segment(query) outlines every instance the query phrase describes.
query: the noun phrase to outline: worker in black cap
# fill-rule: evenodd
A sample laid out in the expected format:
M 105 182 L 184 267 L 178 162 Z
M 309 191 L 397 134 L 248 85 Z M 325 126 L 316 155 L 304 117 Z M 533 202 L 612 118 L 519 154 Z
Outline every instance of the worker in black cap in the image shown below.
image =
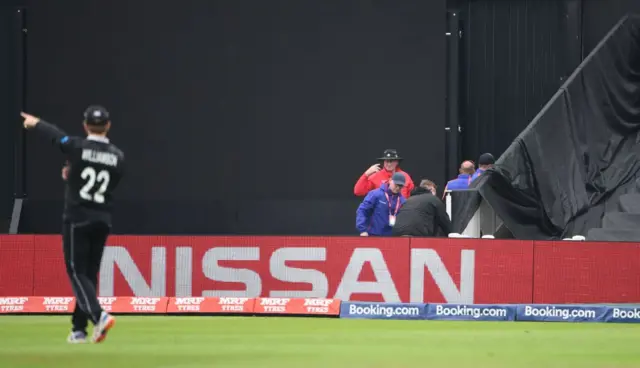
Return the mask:
M 102 106 L 91 106 L 85 110 L 83 126 L 88 137 L 70 137 L 58 127 L 39 118 L 22 112 L 24 128 L 32 130 L 49 138 L 53 143 L 66 157 L 67 165 L 63 171 L 63 177 L 66 182 L 65 204 L 63 215 L 63 250 L 66 267 L 76 299 L 76 305 L 72 318 L 72 330 L 67 340 L 70 343 L 87 343 L 87 327 L 89 318 L 94 324 L 92 341 L 98 343 L 104 340 L 108 331 L 115 324 L 115 319 L 101 308 L 96 294 L 97 278 L 106 241 L 111 229 L 112 195 L 119 183 L 123 174 L 124 154 L 106 138 L 111 126 L 110 113 Z
M 378 158 L 379 163 L 373 165 L 361 175 L 354 187 L 354 194 L 361 197 L 366 195 L 371 191 L 375 189 L 380 188 L 383 183 L 387 183 L 391 178 L 394 173 L 400 173 L 404 175 L 406 183 L 402 190 L 402 194 L 405 198 L 409 197 L 411 192 L 414 188 L 414 184 L 409 174 L 400 169 L 399 165 L 403 159 L 395 149 L 386 149 L 383 154 L 382 157 Z
M 485 153 L 481 155 L 480 156 L 478 162 L 478 168 L 472 176 L 471 181 L 475 180 L 475 179 L 485 171 L 493 166 L 495 162 L 494 156 L 490 153 Z

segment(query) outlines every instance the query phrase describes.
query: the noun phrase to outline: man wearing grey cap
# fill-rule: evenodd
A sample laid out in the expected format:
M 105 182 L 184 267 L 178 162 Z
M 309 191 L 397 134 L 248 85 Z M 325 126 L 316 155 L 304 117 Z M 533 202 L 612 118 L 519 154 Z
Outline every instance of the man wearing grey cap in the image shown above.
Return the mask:
M 380 188 L 370 191 L 358 208 L 356 212 L 356 228 L 361 236 L 391 236 L 393 226 L 395 225 L 396 217 L 405 200 L 401 192 L 406 183 L 405 175 L 401 173 L 395 172 L 387 183 L 382 184 Z

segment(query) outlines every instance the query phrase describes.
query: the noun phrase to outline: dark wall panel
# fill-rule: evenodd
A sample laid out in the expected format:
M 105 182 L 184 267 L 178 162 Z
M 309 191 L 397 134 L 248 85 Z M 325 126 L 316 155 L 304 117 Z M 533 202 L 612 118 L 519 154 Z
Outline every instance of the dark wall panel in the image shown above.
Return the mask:
M 537 0 L 504 1 L 486 0 L 471 0 L 458 3 L 463 26 L 462 72 L 463 90 L 461 118 L 463 153 L 464 159 L 476 160 L 482 152 L 492 152 L 496 157 L 502 154 L 517 135 L 523 130 L 580 62 L 580 2 L 576 0 L 555 1 Z
M 640 13 L 640 1 L 636 0 L 583 0 L 583 18 L 584 26 L 583 30 L 584 50 L 583 50 L 585 58 L 621 18 L 628 13 Z
M 149 1 L 67 1 L 64 7 L 47 0 L 30 1 L 28 98 L 31 110 L 63 126 L 71 133 L 80 134 L 81 111 L 90 103 L 102 103 L 112 110 L 114 125 L 112 140 L 126 152 L 129 172 L 120 189 L 115 230 L 122 233 L 254 233 L 325 234 L 352 233 L 356 201 L 351 192 L 356 179 L 385 148 L 396 148 L 407 158 L 405 167 L 416 180 L 425 175 L 443 184 L 444 150 L 445 1 L 355 1 L 323 2 L 238 0 L 165 2 Z M 29 140 L 28 177 L 29 201 L 23 231 L 47 232 L 58 231 L 62 183 L 57 180 L 62 159 L 33 137 Z
M 21 59 L 20 47 L 21 33 L 21 14 L 18 12 L 19 8 L 10 5 L 19 5 L 18 1 L 10 2 L 0 5 L 0 233 L 7 231 L 13 201 L 14 187 L 14 150 L 16 142 L 16 137 L 19 133 L 20 125 L 19 113 L 20 105 L 20 87 L 21 79 L 18 70 Z

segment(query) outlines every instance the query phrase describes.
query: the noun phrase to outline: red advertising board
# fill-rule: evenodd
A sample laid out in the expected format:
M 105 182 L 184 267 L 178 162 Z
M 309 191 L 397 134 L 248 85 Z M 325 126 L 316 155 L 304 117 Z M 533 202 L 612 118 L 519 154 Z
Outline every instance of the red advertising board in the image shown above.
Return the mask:
M 70 296 L 58 297 L 20 296 L 22 297 L 0 297 L 0 314 L 13 313 L 61 313 L 68 314 L 74 311 L 75 305 L 75 298 Z M 166 313 L 169 297 L 99 297 L 99 301 L 103 309 L 108 312 L 115 313 L 122 313 L 157 314 Z
M 640 303 L 640 244 L 632 243 L 608 243 L 590 242 L 566 244 L 566 242 L 537 242 L 535 249 L 534 272 L 534 299 L 536 303 Z
M 340 309 L 340 300 L 336 299 L 304 298 L 254 298 L 232 297 L 177 297 L 170 298 L 167 309 L 167 313 L 174 314 L 202 313 L 229 314 L 275 314 L 298 315 L 339 315 Z
M 269 237 L 111 236 L 105 251 L 99 279 L 98 294 L 103 297 L 119 297 L 113 300 L 103 299 L 113 309 L 152 313 L 153 305 L 141 304 L 145 299 L 119 299 L 123 297 L 176 297 L 164 300 L 170 313 L 194 312 L 197 308 L 210 310 L 214 313 L 240 313 L 250 310 L 256 313 L 269 313 L 285 299 L 292 299 L 284 307 L 298 309 L 297 303 L 309 299 L 335 299 L 357 301 L 456 303 L 573 303 L 640 302 L 640 245 L 627 243 L 599 243 L 510 241 L 506 240 L 331 237 Z M 40 297 L 67 297 L 72 295 L 63 260 L 60 236 L 0 236 L 0 297 Z M 232 302 L 234 298 L 245 298 L 243 303 Z
M 340 301 L 336 299 L 290 298 L 256 298 L 254 306 L 254 313 L 261 314 L 288 314 L 311 315 L 339 315 L 340 311 Z
M 210 313 L 233 314 L 252 313 L 254 309 L 255 298 L 239 297 L 178 297 L 174 298 L 170 298 L 167 310 L 167 313 Z
M 34 236 L 0 236 L 0 296 L 23 295 L 25 296 L 34 295 L 34 251 L 35 241 Z M 59 236 L 56 243 L 60 243 Z M 72 293 L 67 293 L 63 295 L 69 295 Z
M 46 297 L 24 296 L 18 297 L 0 297 L 0 314 L 13 313 L 63 313 L 67 314 L 72 312 L 75 307 L 75 298 L 67 296 L 68 297 Z
M 533 241 L 479 241 L 475 239 L 440 239 L 436 240 L 416 239 L 411 242 L 411 275 L 412 301 L 426 301 L 434 303 L 489 304 L 502 303 L 530 303 L 533 290 L 533 276 L 531 272 L 531 266 L 533 258 Z

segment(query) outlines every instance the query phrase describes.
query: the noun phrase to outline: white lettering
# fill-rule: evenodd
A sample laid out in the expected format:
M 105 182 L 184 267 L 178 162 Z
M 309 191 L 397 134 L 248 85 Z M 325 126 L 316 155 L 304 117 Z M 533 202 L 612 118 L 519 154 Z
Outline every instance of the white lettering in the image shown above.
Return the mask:
M 4 298 L 0 298 L 0 305 L 21 305 L 25 304 L 28 300 L 28 298 L 26 297 L 22 297 L 18 298 L 14 297 L 2 297 Z
M 53 305 L 68 304 L 72 302 L 74 298 L 68 297 L 45 297 L 44 300 L 43 304 L 46 305 Z
M 130 304 L 133 305 L 153 305 L 155 306 L 160 300 L 160 298 L 155 298 L 137 297 L 133 297 L 131 300 Z
M 99 291 L 99 295 L 104 296 L 114 296 L 114 287 L 115 265 L 117 265 L 132 291 L 135 296 L 164 296 L 166 292 L 166 249 L 163 247 L 153 247 L 151 250 L 151 281 L 148 285 L 126 248 L 121 246 L 111 246 L 105 248 L 100 271 Z
M 68 306 L 64 305 L 45 305 L 45 310 L 48 311 L 68 311 Z
M 2 305 L 1 307 L 0 305 L 0 310 L 4 312 L 19 312 L 24 310 L 24 306 L 22 305 Z
M 460 278 L 460 289 L 458 289 L 451 275 L 446 268 L 442 260 L 436 251 L 432 249 L 411 249 L 411 271 L 410 294 L 410 301 L 414 303 L 422 303 L 424 298 L 424 273 L 425 265 L 428 270 L 444 298 L 447 303 L 458 304 L 473 304 L 474 300 L 475 256 L 475 250 L 462 250 L 461 255 Z
M 266 313 L 282 313 L 286 312 L 286 307 L 282 306 L 266 306 L 265 305 L 264 310 Z
M 614 308 L 613 311 L 613 318 L 628 319 L 640 319 L 640 310 L 639 310 L 635 308 L 632 310 L 623 310 L 619 308 Z
M 270 260 L 270 271 L 272 276 L 278 280 L 291 283 L 304 283 L 311 284 L 311 290 L 306 291 L 300 290 L 293 290 L 271 291 L 270 297 L 311 297 L 326 298 L 328 294 L 328 281 L 326 276 L 323 272 L 313 269 L 305 269 L 286 266 L 286 261 L 326 261 L 326 249 L 324 248 L 280 248 L 273 253 Z
M 397 307 L 385 306 L 378 304 L 372 304 L 368 306 L 362 306 L 351 304 L 349 307 L 349 314 L 354 315 L 375 315 L 382 316 L 391 317 L 395 315 L 402 316 L 416 316 L 420 315 L 420 307 Z
M 242 305 L 222 305 L 221 308 L 222 311 L 228 311 L 232 312 L 235 311 L 240 312 L 244 311 L 244 306 Z
M 199 305 L 204 301 L 204 297 L 187 297 L 183 298 L 176 298 L 175 300 L 175 304 L 178 305 Z
M 167 270 L 165 246 L 151 247 L 151 259 L 142 261 L 144 266 L 136 264 L 126 246 L 110 246 L 105 249 L 100 273 L 99 295 L 112 298 L 115 294 L 114 285 L 116 267 L 123 276 L 135 296 L 142 297 L 158 297 L 166 295 Z M 200 296 L 237 297 L 258 297 L 263 294 L 261 275 L 252 268 L 232 266 L 233 261 L 260 261 L 260 247 L 216 247 L 208 250 L 202 258 L 202 272 L 206 278 L 214 281 L 212 290 L 202 290 Z M 461 250 L 460 282 L 455 281 L 436 251 L 429 249 L 412 249 L 411 254 L 410 302 L 424 302 L 424 280 L 426 268 L 446 301 L 452 304 L 473 304 L 474 298 L 475 251 L 471 250 Z M 265 275 L 287 283 L 301 283 L 311 285 L 303 290 L 291 290 L 285 287 L 280 290 L 264 291 L 271 297 L 298 297 L 323 299 L 329 296 L 329 284 L 327 275 L 315 267 L 299 268 L 287 265 L 292 261 L 326 262 L 327 249 L 323 247 L 305 248 L 287 247 L 278 249 L 273 253 L 269 261 L 270 275 Z M 355 248 L 351 256 L 333 297 L 348 300 L 355 294 L 379 294 L 385 302 L 399 302 L 400 298 L 382 251 L 376 248 Z M 193 297 L 193 249 L 188 246 L 176 247 L 175 278 L 175 296 L 180 297 Z M 358 281 L 366 262 L 371 265 L 374 275 L 374 281 Z M 216 290 L 217 283 L 240 283 L 245 285 L 235 290 Z M 226 267 L 220 264 L 224 262 L 232 264 Z M 152 273 L 144 276 L 142 270 Z M 0 305 L 4 302 L 0 297 Z
M 226 297 L 221 297 L 219 300 L 219 304 L 222 305 L 243 305 L 250 299 L 248 298 Z
M 595 310 L 574 309 L 569 307 L 561 307 L 549 306 L 541 307 L 525 306 L 524 316 L 545 317 L 558 318 L 566 320 L 573 318 L 595 319 L 597 315 Z
M 193 273 L 192 258 L 192 247 L 177 247 L 176 251 L 175 296 L 178 297 L 185 297 L 192 296 L 192 277 Z
M 260 305 L 263 306 L 276 306 L 281 305 L 279 306 L 284 306 L 288 304 L 290 300 L 289 298 L 262 298 L 261 301 Z
M 329 308 L 325 307 L 307 307 L 306 309 L 308 313 L 327 313 L 329 312 Z
M 481 307 L 461 305 L 449 307 L 446 307 L 442 305 L 436 305 L 436 315 L 447 316 L 468 316 L 473 318 L 478 319 L 482 317 L 507 317 L 507 310 L 501 308 L 495 307 Z
M 216 247 L 208 250 L 203 257 L 202 264 L 202 269 L 205 276 L 213 281 L 242 283 L 246 285 L 245 290 L 203 290 L 202 295 L 207 296 L 230 297 L 257 297 L 261 294 L 262 288 L 262 282 L 258 273 L 252 270 L 223 267 L 218 264 L 219 261 L 258 261 L 260 258 L 260 249 L 257 247 Z
M 352 294 L 382 294 L 384 302 L 399 302 L 400 298 L 382 253 L 379 249 L 371 248 L 356 248 L 353 252 L 345 271 L 342 279 L 336 291 L 335 298 L 349 301 Z M 374 282 L 359 282 L 358 278 L 366 261 L 370 262 L 376 279 Z
M 196 311 L 194 312 L 200 311 L 200 306 L 198 305 L 177 305 L 178 311 Z
M 334 301 L 331 299 L 305 299 L 304 307 L 305 306 L 322 306 L 327 307 Z
M 154 306 L 142 305 L 134 305 L 133 307 L 134 311 L 148 312 L 152 312 L 156 310 L 156 307 Z
M 104 165 L 116 167 L 118 163 L 118 157 L 114 154 L 107 152 L 91 150 L 92 149 L 83 149 L 82 154 L 82 160 L 95 163 L 105 164 Z
M 113 304 L 116 300 L 116 297 L 98 297 L 99 303 L 102 306 L 109 306 Z

